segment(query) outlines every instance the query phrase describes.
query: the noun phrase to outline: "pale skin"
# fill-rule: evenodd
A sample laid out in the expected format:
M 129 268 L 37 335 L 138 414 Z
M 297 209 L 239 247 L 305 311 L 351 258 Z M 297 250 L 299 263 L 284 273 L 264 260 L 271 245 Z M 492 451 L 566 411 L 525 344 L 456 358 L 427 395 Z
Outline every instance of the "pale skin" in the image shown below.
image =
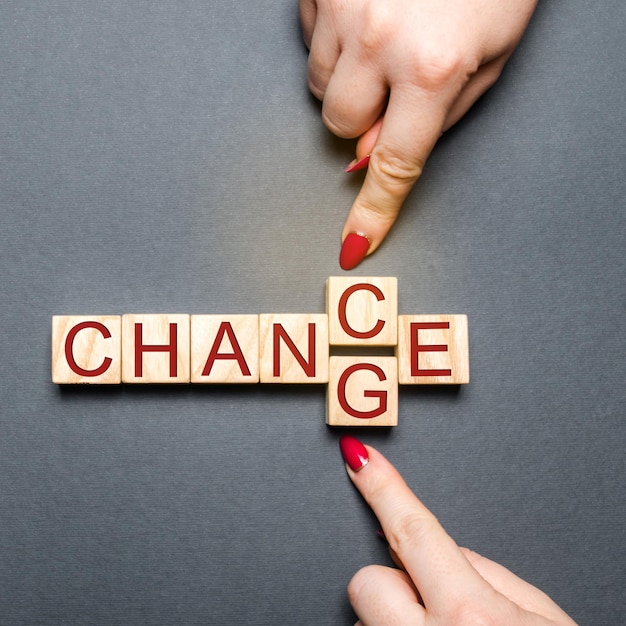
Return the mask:
M 342 239 L 350 232 L 365 233 L 370 242 L 369 254 L 384 240 L 441 134 L 459 120 L 498 77 L 527 27 L 537 0 L 305 0 L 299 0 L 304 39 L 310 50 L 308 73 L 310 91 L 323 102 L 323 118 L 327 127 L 339 137 L 359 138 L 356 150 L 357 161 L 370 154 L 368 173 L 345 223 Z M 378 517 L 398 569 L 373 565 L 358 571 L 348 586 L 349 598 L 362 626 L 432 625 L 437 626 L 575 626 L 575 622 L 546 595 L 497 563 L 457 545 L 406 484 L 394 467 L 377 450 L 366 446 L 369 461 L 357 471 L 347 468 L 350 478 Z
M 528 25 L 538 0 L 336 0 L 299 0 L 300 14 L 305 42 L 309 48 L 308 81 L 312 93 L 323 102 L 322 119 L 331 132 L 342 138 L 359 138 L 356 149 L 357 161 L 370 154 L 369 168 L 361 189 L 350 211 L 342 233 L 342 240 L 351 232 L 364 233 L 370 241 L 369 253 L 373 252 L 387 235 L 411 189 L 419 178 L 429 156 L 441 134 L 457 122 L 497 79 Z
M 377 516 L 399 569 L 373 565 L 361 569 L 349 583 L 348 594 L 361 626 L 576 626 L 575 622 L 544 593 L 518 577 L 502 566 L 472 551 L 458 547 L 432 514 L 413 493 L 397 471 L 386 458 L 372 447 L 365 446 L 370 459 L 357 473 L 347 466 L 349 476 Z

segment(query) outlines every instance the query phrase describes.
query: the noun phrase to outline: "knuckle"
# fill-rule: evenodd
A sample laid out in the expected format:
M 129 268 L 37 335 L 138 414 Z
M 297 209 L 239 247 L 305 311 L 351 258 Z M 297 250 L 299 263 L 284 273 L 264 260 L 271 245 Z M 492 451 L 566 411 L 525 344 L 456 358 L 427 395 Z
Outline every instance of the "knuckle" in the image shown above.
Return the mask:
M 469 63 L 467 57 L 460 48 L 453 46 L 437 46 L 436 48 L 423 50 L 418 52 L 419 66 L 420 70 L 419 77 L 420 86 L 430 91 L 438 90 L 453 81 L 463 85 L 471 75 L 477 69 Z
M 450 623 L 457 624 L 462 624 L 465 626 L 497 626 L 503 622 L 499 621 L 483 607 L 473 603 L 471 604 L 465 604 L 456 609 L 450 616 Z
M 426 54 L 421 66 L 423 79 L 430 85 L 438 87 L 448 82 L 459 74 L 464 66 L 464 61 L 462 55 L 455 49 L 430 51 Z
M 322 119 L 324 124 L 331 133 L 338 137 L 345 138 L 353 138 L 355 135 L 354 130 L 345 115 L 340 112 L 336 107 L 331 108 L 324 103 L 322 110 Z
M 399 191 L 405 192 L 406 186 L 414 184 L 417 179 L 421 176 L 424 164 L 420 161 L 416 159 L 410 160 L 399 156 L 393 152 L 380 148 L 370 161 L 369 167 L 372 171 L 388 189 L 390 193 L 396 188 L 400 188 Z
M 314 97 L 321 101 L 324 99 L 325 88 L 321 86 L 320 82 L 313 76 L 309 76 L 308 81 L 308 86 L 310 91 Z
M 494 603 L 483 598 L 478 598 L 474 599 L 467 599 L 462 604 L 458 604 L 448 615 L 449 622 L 455 624 L 462 624 L 465 626 L 499 626 L 503 624 L 518 623 L 519 619 L 519 615 L 515 615 L 510 611 L 502 611 L 500 603 Z
M 332 134 L 343 139 L 351 139 L 359 135 L 359 131 L 354 122 L 351 110 L 346 102 L 327 91 L 324 95 L 322 107 L 322 120 L 324 124 Z
M 320 55 L 312 52 L 309 56 L 307 64 L 307 78 L 308 86 L 313 95 L 319 100 L 323 100 L 332 70 L 325 59 Z
M 426 515 L 424 514 L 411 512 L 411 513 L 399 515 L 391 522 L 390 527 L 385 530 L 386 537 L 391 548 L 399 555 L 405 554 L 409 554 L 417 547 L 425 544 L 438 528 L 439 524 L 437 520 L 432 514 Z
M 366 55 L 373 54 L 379 54 L 380 50 L 388 45 L 394 38 L 398 31 L 396 22 L 397 18 L 393 9 L 388 3 L 380 2 L 370 2 L 365 5 L 363 9 L 362 18 L 365 28 L 363 28 L 360 42 L 360 46 Z

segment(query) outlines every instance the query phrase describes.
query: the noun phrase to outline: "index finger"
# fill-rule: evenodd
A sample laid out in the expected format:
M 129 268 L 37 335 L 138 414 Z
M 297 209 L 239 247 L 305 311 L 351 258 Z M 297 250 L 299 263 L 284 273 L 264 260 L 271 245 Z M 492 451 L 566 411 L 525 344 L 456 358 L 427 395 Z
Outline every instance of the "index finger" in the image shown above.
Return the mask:
M 434 94 L 416 85 L 392 86 L 389 100 L 375 144 L 369 154 L 368 170 L 361 189 L 351 208 L 343 229 L 342 239 L 344 243 L 349 234 L 357 233 L 368 240 L 367 254 L 371 254 L 382 242 L 395 222 L 406 198 L 421 175 L 426 162 L 442 132 L 448 113 L 458 94 L 458 90 L 450 88 Z M 357 263 L 341 263 L 343 269 L 352 269 Z
M 427 610 L 446 610 L 468 598 L 475 597 L 477 593 L 484 593 L 488 586 L 483 579 L 470 564 L 460 549 L 439 523 L 435 517 L 412 492 L 398 472 L 385 457 L 373 448 L 366 446 L 353 437 L 345 436 L 340 440 L 342 453 L 348 465 L 348 472 L 353 482 L 377 516 L 391 549 L 395 551 L 419 591 Z

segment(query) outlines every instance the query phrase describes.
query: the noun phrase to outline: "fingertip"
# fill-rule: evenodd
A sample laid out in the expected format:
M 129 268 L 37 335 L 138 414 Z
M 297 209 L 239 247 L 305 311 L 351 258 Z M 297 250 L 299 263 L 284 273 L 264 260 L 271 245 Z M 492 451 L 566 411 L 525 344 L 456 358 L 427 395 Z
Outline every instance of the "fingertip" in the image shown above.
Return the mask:
M 339 257 L 339 262 L 342 269 L 349 270 L 354 268 L 375 251 L 386 238 L 397 218 L 399 211 L 399 206 L 390 208 L 389 203 L 371 201 L 362 190 L 352 207 L 344 226 L 342 237 L 342 245 Z
M 353 472 L 358 472 L 364 468 L 369 462 L 369 456 L 368 451 L 361 441 L 354 437 L 349 435 L 343 435 L 340 439 L 339 443 L 343 459 Z
M 371 240 L 365 233 L 359 232 L 349 232 L 344 239 L 341 247 L 339 259 L 340 267 L 344 270 L 350 270 L 355 268 L 366 257 L 371 246 Z
M 369 215 L 355 204 L 352 209 L 343 230 L 341 247 L 339 255 L 339 265 L 344 270 L 350 270 L 355 268 L 368 256 L 376 251 L 387 235 L 393 223 L 393 219 L 387 225 L 375 216 Z

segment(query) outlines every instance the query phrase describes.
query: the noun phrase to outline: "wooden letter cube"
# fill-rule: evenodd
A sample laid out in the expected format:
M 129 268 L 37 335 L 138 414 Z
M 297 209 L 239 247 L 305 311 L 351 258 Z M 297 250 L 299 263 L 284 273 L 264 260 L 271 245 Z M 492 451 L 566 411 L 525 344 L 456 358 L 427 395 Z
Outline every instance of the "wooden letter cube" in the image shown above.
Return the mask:
M 396 351 L 400 384 L 469 384 L 468 320 L 466 315 L 401 315 L 398 319 L 398 345 Z
M 259 383 L 259 315 L 191 315 L 191 383 Z
M 330 361 L 329 383 L 327 393 L 327 407 L 326 424 L 333 426 L 396 426 L 398 422 L 398 394 L 397 361 L 396 357 L 369 357 L 331 356 Z
M 397 277 L 341 277 L 329 277 L 327 281 L 326 303 L 329 320 L 329 335 L 330 345 L 337 346 L 395 346 L 397 342 L 397 314 L 398 310 Z
M 259 326 L 260 374 L 260 383 L 328 383 L 328 367 L 329 353 L 327 316 L 323 314 L 261 314 Z
M 190 383 L 190 316 L 186 314 L 169 315 L 163 314 L 127 314 L 122 316 L 122 379 L 124 383 Z
M 121 316 L 53 316 L 52 323 L 52 381 L 58 384 L 75 384 L 79 383 L 96 384 L 121 384 Z

